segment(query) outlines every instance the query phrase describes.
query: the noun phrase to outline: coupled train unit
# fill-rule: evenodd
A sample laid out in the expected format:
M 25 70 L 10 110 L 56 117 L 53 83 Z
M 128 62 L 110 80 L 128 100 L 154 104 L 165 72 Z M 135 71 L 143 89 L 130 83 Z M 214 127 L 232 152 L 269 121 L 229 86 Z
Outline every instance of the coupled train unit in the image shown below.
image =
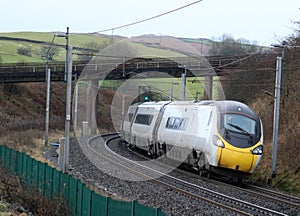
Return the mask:
M 185 163 L 191 166 L 195 169 L 199 170 L 200 174 L 215 173 L 233 178 L 242 179 L 249 176 L 257 167 L 261 159 L 263 151 L 263 129 L 261 120 L 257 114 L 246 105 L 240 102 L 223 100 L 225 101 L 169 101 L 147 102 L 130 105 L 123 124 L 123 138 L 126 142 L 135 147 L 146 151 L 154 157 L 159 157 L 164 156 L 172 160 Z

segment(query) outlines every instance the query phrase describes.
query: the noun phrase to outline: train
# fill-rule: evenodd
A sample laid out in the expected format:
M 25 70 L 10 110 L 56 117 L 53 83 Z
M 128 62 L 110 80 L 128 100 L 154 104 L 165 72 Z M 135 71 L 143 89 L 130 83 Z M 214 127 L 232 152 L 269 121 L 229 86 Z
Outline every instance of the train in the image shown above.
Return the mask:
M 154 158 L 165 157 L 171 160 L 186 164 L 196 170 L 203 176 L 209 176 L 212 174 L 216 174 L 243 181 L 243 179 L 248 178 L 256 169 L 260 163 L 263 152 L 263 126 L 260 117 L 250 108 L 245 104 L 241 102 L 228 100 L 218 101 L 209 101 L 153 101 L 133 104 L 129 107 L 123 122 L 123 140 L 131 146 L 145 151 Z

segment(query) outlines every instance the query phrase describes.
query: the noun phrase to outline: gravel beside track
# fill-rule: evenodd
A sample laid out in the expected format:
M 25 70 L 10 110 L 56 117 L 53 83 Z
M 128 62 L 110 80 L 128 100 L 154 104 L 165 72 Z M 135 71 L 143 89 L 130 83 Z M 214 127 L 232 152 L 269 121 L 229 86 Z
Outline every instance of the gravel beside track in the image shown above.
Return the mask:
M 112 176 L 100 170 L 89 161 L 83 152 L 77 141 L 75 139 L 70 141 L 70 168 L 69 173 L 80 179 L 84 182 L 96 187 L 102 194 L 106 194 L 113 197 L 124 200 L 136 200 L 140 203 L 151 207 L 162 208 L 163 212 L 169 215 L 233 215 L 230 211 L 218 208 L 211 204 L 194 199 L 154 183 L 151 181 L 126 181 Z M 279 211 L 288 215 L 300 215 L 300 210 L 266 200 L 234 189 L 221 184 L 220 185 L 200 179 L 194 175 L 174 170 L 172 175 L 182 179 L 225 194 L 259 205 Z M 128 150 L 124 144 L 117 142 L 110 146 L 114 151 L 132 160 L 144 160 L 137 155 Z M 56 165 L 57 163 L 56 148 L 52 147 L 45 153 L 45 157 L 51 160 Z
M 299 206 L 295 207 L 292 205 L 271 199 L 266 199 L 263 195 L 258 193 L 254 194 L 250 191 L 243 188 L 228 184 L 222 182 L 209 179 L 201 178 L 197 175 L 190 172 L 183 171 L 179 169 L 177 169 L 170 173 L 170 174 L 175 177 L 209 189 L 247 202 L 269 209 L 288 215 L 300 215 L 300 210 Z M 111 142 L 110 146 L 115 152 L 126 157 L 128 157 L 133 160 L 141 160 L 141 157 L 138 155 L 133 156 L 133 155 L 124 145 Z M 253 211 L 253 215 L 257 215 L 257 211 Z M 244 187 L 248 187 L 248 185 L 243 185 Z

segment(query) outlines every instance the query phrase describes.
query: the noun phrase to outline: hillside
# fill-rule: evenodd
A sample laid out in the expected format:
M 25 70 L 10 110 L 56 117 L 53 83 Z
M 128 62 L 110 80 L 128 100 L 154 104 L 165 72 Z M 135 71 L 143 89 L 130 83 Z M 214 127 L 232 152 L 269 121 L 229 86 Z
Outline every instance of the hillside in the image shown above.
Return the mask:
M 300 34 L 296 37 L 288 38 L 288 43 L 291 47 L 285 48 L 285 56 L 282 71 L 283 69 L 282 81 L 280 110 L 279 131 L 278 141 L 277 178 L 272 182 L 277 186 L 290 191 L 296 191 L 300 194 L 300 158 L 299 154 L 300 150 L 300 144 L 299 140 L 300 136 L 300 109 L 299 111 L 300 103 L 300 92 L 298 91 L 300 76 L 300 50 L 292 46 L 300 46 Z M 271 155 L 272 137 L 271 135 L 273 130 L 271 123 L 273 123 L 273 97 L 268 96 L 257 98 L 254 105 L 263 118 L 263 122 L 268 126 L 264 128 L 265 135 L 267 133 L 266 139 L 265 154 L 263 164 L 260 168 L 258 174 L 257 172 L 258 179 L 266 181 L 271 172 L 269 165 L 272 159 Z M 267 78 L 266 83 L 271 82 Z M 281 49 L 278 49 L 279 53 L 281 54 Z
M 180 52 L 184 54 L 192 54 L 208 56 L 209 54 L 210 49 L 212 45 L 212 41 L 208 39 L 196 39 L 182 38 L 178 38 L 167 36 L 145 35 L 140 35 L 142 36 L 133 37 L 129 39 L 132 42 L 143 44 L 143 45 L 156 48 L 164 49 L 168 49 L 172 50 L 176 52 Z
M 42 62 L 45 60 L 40 56 L 45 54 L 45 49 L 43 49 L 44 46 L 47 50 L 53 39 L 53 45 L 56 49 L 56 53 L 53 60 L 57 61 L 61 61 L 65 59 L 65 49 L 66 39 L 63 37 L 54 37 L 54 35 L 58 33 L 36 32 L 15 32 L 13 33 L 0 33 L 0 49 L 1 63 L 8 63 L 31 62 Z M 109 37 L 105 37 L 101 35 L 75 34 L 69 34 L 69 44 L 73 46 L 75 51 L 79 48 L 90 48 L 88 42 L 91 44 L 93 43 L 99 46 L 104 46 L 109 43 L 111 39 Z M 28 52 L 22 53 L 17 51 L 22 49 Z M 76 55 L 75 60 L 78 58 Z
M 12 33 L 0 33 L 0 63 L 12 63 L 35 62 L 44 62 L 46 58 L 42 58 L 45 54 L 48 48 L 51 47 L 54 51 L 53 61 L 61 61 L 65 60 L 65 49 L 66 39 L 63 37 L 54 37 L 55 32 L 16 32 Z M 99 51 L 112 43 L 112 39 L 110 36 L 95 34 L 77 34 L 69 34 L 69 45 L 73 45 L 73 60 L 79 60 L 83 55 L 92 53 L 96 54 Z M 161 47 L 149 46 L 134 40 L 128 39 L 129 42 L 137 55 L 143 56 L 145 54 L 155 56 L 166 56 L 171 57 L 176 56 L 182 57 L 186 55 L 168 49 L 168 47 Z M 125 38 L 114 36 L 114 42 L 126 39 Z
M 28 83 L 26 84 L 0 84 L 0 121 L 1 125 L 0 132 L 0 142 L 31 152 L 35 148 L 43 149 L 43 139 L 44 133 L 46 90 L 44 83 Z M 300 49 L 287 49 L 284 67 L 279 136 L 278 163 L 278 177 L 272 181 L 272 185 L 292 192 L 300 193 L 300 145 L 299 141 L 300 129 L 300 94 L 298 90 L 300 75 Z M 263 184 L 267 183 L 271 175 L 273 115 L 273 104 L 274 98 L 272 94 L 274 90 L 275 68 L 276 56 L 270 56 L 264 70 L 255 70 L 259 66 L 250 62 L 247 70 L 256 73 L 228 73 L 227 80 L 224 80 L 223 87 L 230 93 L 226 94 L 227 99 L 233 99 L 245 102 L 261 116 L 263 122 L 265 142 L 263 161 L 252 180 Z M 132 38 L 132 45 L 140 54 L 184 56 L 184 53 L 179 53 L 174 50 L 168 50 L 168 46 L 179 48 L 176 42 L 183 40 L 199 46 L 199 40 L 181 39 L 172 38 L 166 41 L 159 37 L 154 37 L 150 40 L 147 35 L 139 38 Z M 50 128 L 51 140 L 56 140 L 63 135 L 65 111 L 65 83 L 52 83 L 51 87 Z M 39 56 L 40 43 L 24 42 L 28 45 L 32 43 L 32 57 L 15 54 L 21 41 L 0 40 L 0 55 L 3 63 L 25 61 L 42 61 Z M 105 125 L 101 125 L 105 131 L 113 130 L 111 120 L 111 101 L 115 93 L 114 90 L 105 89 L 99 98 L 98 111 Z M 23 38 L 38 41 L 52 41 L 53 33 L 34 34 L 30 33 L 12 33 L 10 34 L 0 34 L 3 37 Z M 72 42 L 75 46 L 82 47 L 89 38 L 100 44 L 111 39 L 97 35 L 71 35 Z M 59 46 L 59 52 L 53 59 L 62 61 L 65 57 L 64 48 Z M 165 91 L 169 91 L 170 83 L 162 84 L 155 80 L 153 87 L 161 86 Z M 197 49 L 189 45 L 185 45 L 179 49 L 197 53 Z M 300 36 L 287 41 L 292 45 L 300 45 Z M 55 44 L 64 45 L 65 38 L 55 38 Z M 107 87 L 117 88 L 120 83 L 113 86 L 110 82 Z M 174 93 L 178 94 L 178 86 L 174 86 Z M 209 47 L 209 40 L 202 43 L 204 48 L 204 43 Z M 277 50 L 277 55 L 281 55 L 281 50 Z M 40 143 L 31 146 L 27 143 Z M 265 94 L 264 90 L 272 93 Z M 195 92 L 197 88 L 191 87 Z M 245 68 L 246 63 L 241 65 Z M 175 82 L 180 83 L 180 79 Z

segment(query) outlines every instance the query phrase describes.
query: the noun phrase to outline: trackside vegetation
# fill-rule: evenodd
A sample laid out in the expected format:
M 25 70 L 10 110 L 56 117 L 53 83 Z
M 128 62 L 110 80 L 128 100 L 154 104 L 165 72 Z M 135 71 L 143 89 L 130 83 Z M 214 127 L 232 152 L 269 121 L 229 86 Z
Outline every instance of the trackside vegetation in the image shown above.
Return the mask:
M 286 39 L 285 59 L 283 67 L 281 107 L 280 114 L 279 140 L 277 172 L 277 177 L 270 181 L 271 173 L 274 89 L 275 77 L 276 57 L 281 55 L 281 49 L 271 51 L 275 55 L 267 55 L 262 65 L 259 59 L 247 63 L 243 62 L 239 65 L 245 70 L 242 72 L 234 73 L 227 72 L 228 76 L 219 78 L 227 99 L 238 100 L 245 103 L 255 110 L 262 119 L 264 127 L 264 154 L 260 165 L 250 180 L 255 183 L 275 187 L 293 193 L 300 194 L 300 104 L 299 82 L 300 78 L 300 48 L 296 48 L 300 43 L 300 25 L 295 33 Z M 43 135 L 45 115 L 46 88 L 44 83 L 30 83 L 20 84 L 0 84 L 0 142 L 35 156 L 42 155 L 43 147 L 39 143 L 43 143 Z M 14 33 L 0 33 L 0 37 L 7 37 L 42 41 L 42 43 L 4 39 L 0 39 L 0 63 L 41 62 L 45 61 L 41 58 L 41 46 L 46 42 L 51 42 L 54 33 L 18 32 Z M 65 100 L 65 83 L 51 83 L 50 128 L 51 139 L 56 140 L 64 134 Z M 98 84 L 102 87 L 97 109 L 99 117 L 106 124 L 100 124 L 104 132 L 114 130 L 111 121 L 111 104 L 117 88 L 121 85 L 122 81 L 105 81 Z M 161 92 L 167 98 L 172 84 L 174 99 L 179 99 L 181 79 L 159 80 L 155 78 L 147 80 L 136 80 L 144 85 L 150 84 Z M 70 43 L 77 47 L 96 47 L 111 43 L 111 38 L 103 35 L 95 35 L 73 34 Z M 190 78 L 187 81 L 187 87 L 191 93 L 190 99 L 194 99 L 199 90 L 198 100 L 203 97 L 203 85 Z M 54 42 L 58 45 L 57 52 L 53 57 L 54 61 L 60 61 L 65 59 L 65 38 L 55 38 Z M 153 54 L 164 55 L 169 51 L 168 55 L 176 55 L 171 51 L 146 47 L 147 51 L 143 51 L 145 45 L 135 44 L 136 49 L 143 53 L 149 52 L 150 48 Z M 36 136 L 33 140 L 26 138 L 35 145 L 28 146 L 23 142 L 26 136 Z M 23 47 L 31 47 L 30 52 L 21 54 L 17 50 Z M 205 44 L 211 44 L 211 41 L 206 41 Z M 212 97 L 218 98 L 218 94 Z M 76 53 L 81 52 L 77 49 Z

